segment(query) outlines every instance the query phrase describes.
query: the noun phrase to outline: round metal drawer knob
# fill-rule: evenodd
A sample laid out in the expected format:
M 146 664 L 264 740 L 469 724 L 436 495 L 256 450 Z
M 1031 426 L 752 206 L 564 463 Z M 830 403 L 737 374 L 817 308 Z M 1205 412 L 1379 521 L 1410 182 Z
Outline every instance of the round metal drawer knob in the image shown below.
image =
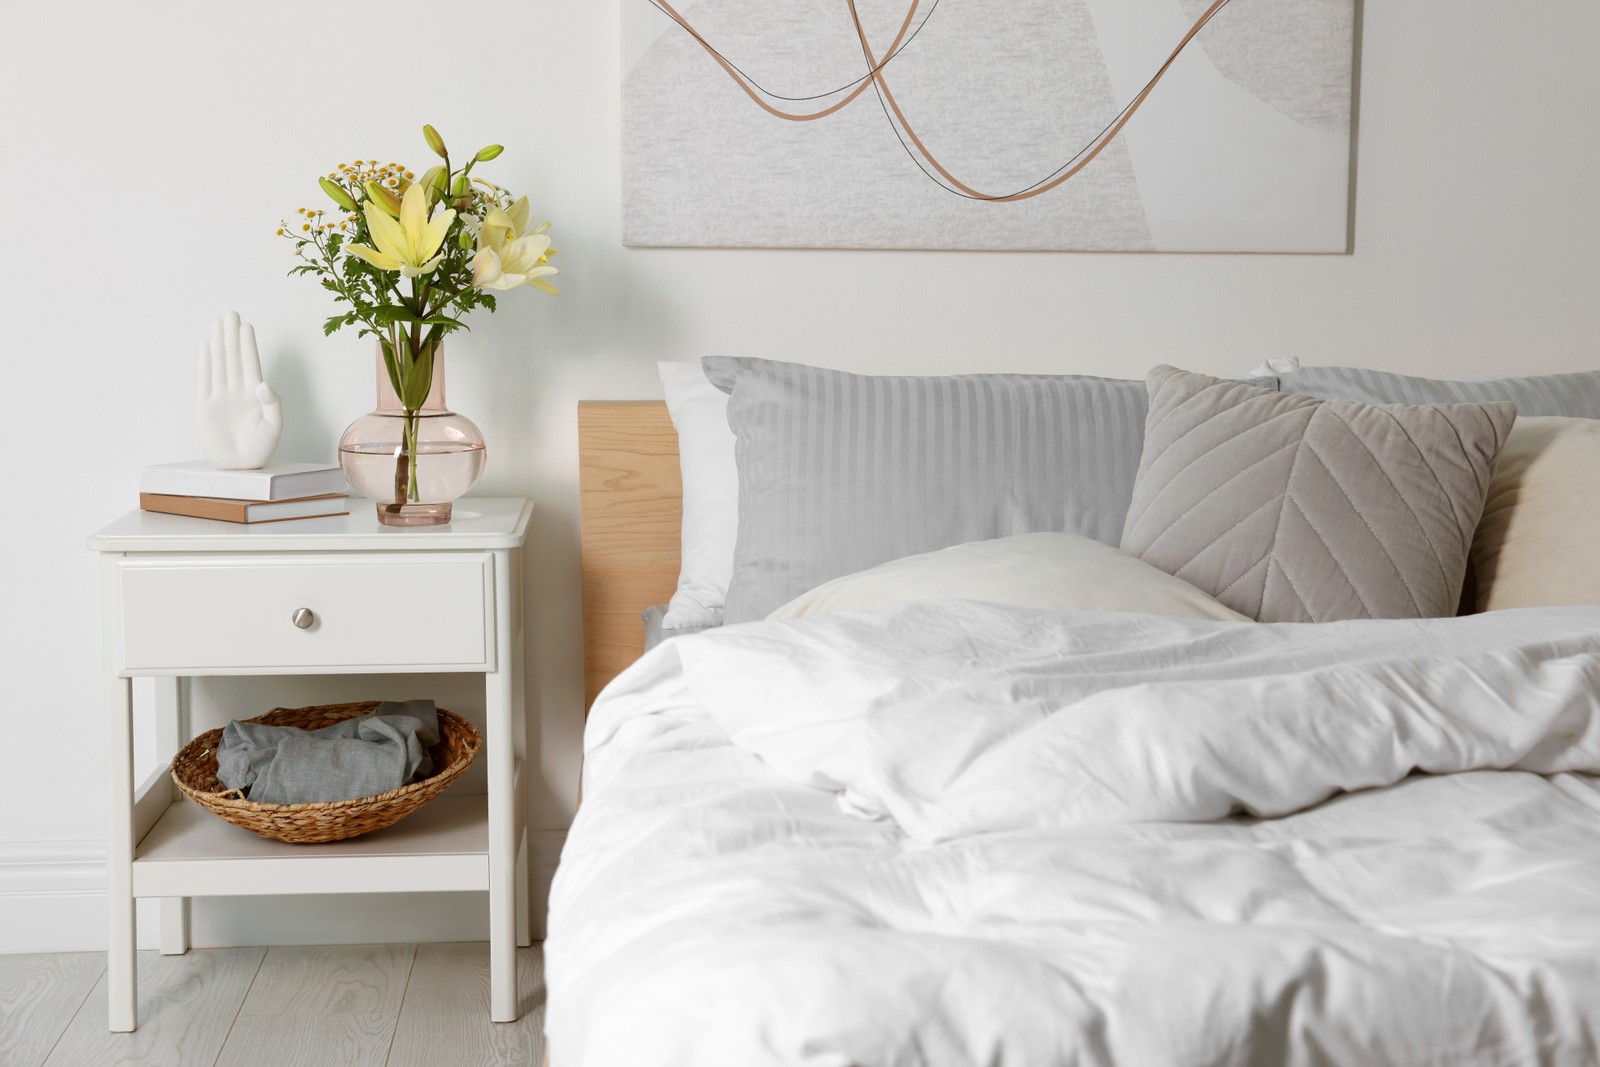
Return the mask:
M 316 620 L 316 618 L 312 610 L 306 607 L 302 607 L 295 610 L 292 616 L 292 622 L 297 628 L 304 629 L 310 628 Z

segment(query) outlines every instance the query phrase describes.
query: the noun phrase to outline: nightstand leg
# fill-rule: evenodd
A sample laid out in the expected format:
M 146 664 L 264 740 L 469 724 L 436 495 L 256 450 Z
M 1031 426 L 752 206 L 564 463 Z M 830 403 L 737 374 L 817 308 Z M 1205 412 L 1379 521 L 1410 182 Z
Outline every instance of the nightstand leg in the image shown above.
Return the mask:
M 190 719 L 187 698 L 187 679 L 179 677 L 156 677 L 156 725 L 158 758 L 168 762 L 191 737 Z M 160 905 L 160 952 L 167 955 L 185 954 L 190 946 L 190 903 L 188 898 L 161 898 Z M 183 799 L 174 784 L 173 801 Z
M 528 947 L 532 945 L 528 850 L 528 834 L 526 830 L 518 835 L 519 841 L 515 873 L 516 915 L 516 942 L 519 947 Z
M 508 641 L 503 639 L 498 671 L 485 675 L 487 731 L 486 745 L 488 762 L 488 830 L 491 1021 L 508 1023 L 517 1019 L 516 958 L 516 865 L 518 821 L 514 812 L 514 753 L 512 727 L 513 686 Z M 511 627 L 506 621 L 499 632 L 506 634 Z
M 108 695 L 108 717 L 107 782 L 109 794 L 107 895 L 109 917 L 107 975 L 109 1029 L 114 1032 L 131 1032 L 137 1027 L 137 1002 L 135 906 L 132 890 L 133 826 L 133 748 L 131 680 L 124 678 L 111 678 Z
M 528 948 L 532 943 L 531 889 L 529 879 L 530 849 L 528 776 L 534 763 L 528 758 L 527 679 L 525 669 L 526 633 L 520 628 L 513 640 L 513 729 L 516 755 L 523 765 L 522 788 L 516 798 L 516 814 L 521 830 L 518 835 L 518 852 L 516 876 L 516 902 L 517 945 Z

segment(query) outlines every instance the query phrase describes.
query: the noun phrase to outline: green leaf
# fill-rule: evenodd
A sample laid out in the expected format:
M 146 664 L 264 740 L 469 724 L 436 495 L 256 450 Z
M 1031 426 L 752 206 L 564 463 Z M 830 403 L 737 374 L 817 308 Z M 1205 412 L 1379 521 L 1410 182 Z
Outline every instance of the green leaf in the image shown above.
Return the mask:
M 343 315 L 337 315 L 327 319 L 323 325 L 324 335 L 329 336 L 346 324 L 346 317 Z
M 397 397 L 402 396 L 401 377 L 393 346 L 387 338 L 383 338 L 381 334 L 373 333 L 380 338 L 380 348 L 391 385 Z
M 436 341 L 431 341 L 422 345 L 410 369 L 409 375 L 402 375 L 404 388 L 397 390 L 404 407 L 409 410 L 419 410 L 426 401 L 431 389 Z
M 374 320 L 381 326 L 390 326 L 398 322 L 413 323 L 419 323 L 421 319 L 405 307 L 394 305 L 384 305 L 376 308 L 373 313 Z
M 373 314 L 375 321 L 381 326 L 389 326 L 399 323 L 426 325 L 451 329 L 465 328 L 465 324 L 456 319 L 441 315 L 422 317 L 417 315 L 405 307 L 396 305 L 383 305 L 376 308 Z

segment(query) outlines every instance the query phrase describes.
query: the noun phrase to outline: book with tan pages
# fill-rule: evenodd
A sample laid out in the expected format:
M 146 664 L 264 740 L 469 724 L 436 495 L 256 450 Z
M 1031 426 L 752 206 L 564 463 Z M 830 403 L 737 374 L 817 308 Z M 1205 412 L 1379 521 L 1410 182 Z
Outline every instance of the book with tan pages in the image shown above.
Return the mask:
M 247 524 L 341 515 L 350 513 L 346 494 L 331 494 L 281 501 L 260 501 L 228 498 L 139 493 L 140 508 L 146 511 Z

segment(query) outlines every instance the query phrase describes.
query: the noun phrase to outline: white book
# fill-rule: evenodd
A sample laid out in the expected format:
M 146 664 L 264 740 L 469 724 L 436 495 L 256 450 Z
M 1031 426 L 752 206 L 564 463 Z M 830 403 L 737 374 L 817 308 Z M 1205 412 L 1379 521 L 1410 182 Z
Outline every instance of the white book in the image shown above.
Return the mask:
M 142 493 L 220 498 L 257 501 L 276 501 L 347 492 L 347 485 L 342 470 L 336 465 L 316 463 L 274 463 L 254 470 L 220 470 L 205 460 L 145 466 L 141 471 L 139 488 Z

